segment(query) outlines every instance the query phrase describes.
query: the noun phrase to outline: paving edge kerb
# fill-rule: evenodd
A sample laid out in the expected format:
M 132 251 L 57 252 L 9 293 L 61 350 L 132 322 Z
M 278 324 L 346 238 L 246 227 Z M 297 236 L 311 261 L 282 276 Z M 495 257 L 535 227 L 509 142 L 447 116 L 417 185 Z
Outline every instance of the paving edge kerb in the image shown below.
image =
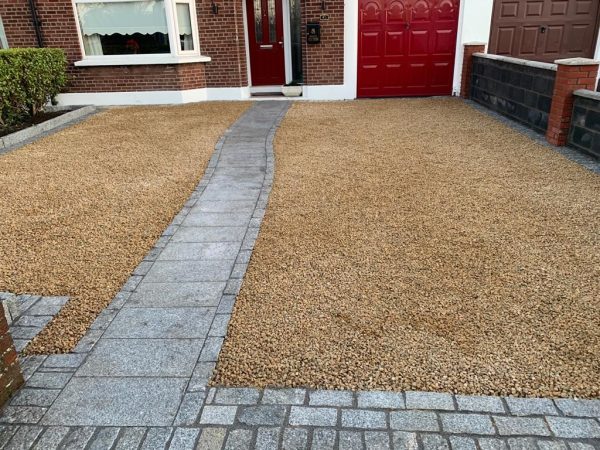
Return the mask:
M 468 396 L 429 392 L 337 391 L 296 388 L 253 388 L 207 387 L 216 363 L 229 318 L 259 232 L 273 182 L 274 166 L 273 143 L 275 132 L 290 105 L 284 103 L 265 139 L 266 168 L 260 191 L 232 270 L 224 287 L 192 376 L 188 377 L 173 416 L 164 426 L 89 423 L 75 426 L 58 421 L 50 423 L 44 416 L 73 378 L 84 379 L 82 375 L 76 375 L 100 339 L 127 302 L 209 185 L 219 162 L 224 144 L 229 139 L 243 146 L 243 137 L 234 134 L 235 124 L 220 138 L 203 176 L 189 199 L 110 304 L 98 317 L 72 353 L 61 355 L 38 355 L 24 357 L 21 362 L 27 383 L 3 410 L 0 419 L 0 448 L 111 448 L 174 449 L 215 448 L 320 448 L 487 449 L 591 450 L 600 447 L 600 400 L 506 398 L 502 397 Z M 268 109 L 268 102 L 258 102 L 247 114 L 260 104 Z
M 97 108 L 91 105 L 76 108 L 59 116 L 16 132 L 7 135 L 0 138 L 0 154 L 10 151 L 24 144 L 30 143 L 51 132 L 55 132 L 65 127 L 75 123 L 97 112 Z

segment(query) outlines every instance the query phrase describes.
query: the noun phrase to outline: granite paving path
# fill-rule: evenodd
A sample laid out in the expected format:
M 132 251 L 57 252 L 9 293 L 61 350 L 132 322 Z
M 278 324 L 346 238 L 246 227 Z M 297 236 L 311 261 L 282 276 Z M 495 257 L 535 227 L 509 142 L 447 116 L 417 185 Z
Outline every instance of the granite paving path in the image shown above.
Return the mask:
M 272 145 L 274 134 L 290 103 L 284 101 L 257 102 L 222 137 L 199 185 L 187 203 L 117 295 L 71 354 L 26 357 L 21 360 L 27 382 L 0 414 L 0 448 L 73 449 L 329 449 L 373 449 L 588 450 L 600 448 L 600 400 L 591 400 L 476 397 L 424 392 L 361 392 L 297 389 L 207 388 L 225 335 L 230 315 L 255 243 L 273 181 L 274 158 Z

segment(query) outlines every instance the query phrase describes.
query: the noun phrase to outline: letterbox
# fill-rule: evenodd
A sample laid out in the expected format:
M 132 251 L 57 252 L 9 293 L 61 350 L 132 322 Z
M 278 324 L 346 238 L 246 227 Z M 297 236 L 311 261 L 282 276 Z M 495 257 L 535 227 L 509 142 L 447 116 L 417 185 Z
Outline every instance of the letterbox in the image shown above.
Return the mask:
M 310 44 L 316 44 L 320 43 L 321 26 L 319 22 L 315 22 L 311 23 L 307 23 L 307 43 Z

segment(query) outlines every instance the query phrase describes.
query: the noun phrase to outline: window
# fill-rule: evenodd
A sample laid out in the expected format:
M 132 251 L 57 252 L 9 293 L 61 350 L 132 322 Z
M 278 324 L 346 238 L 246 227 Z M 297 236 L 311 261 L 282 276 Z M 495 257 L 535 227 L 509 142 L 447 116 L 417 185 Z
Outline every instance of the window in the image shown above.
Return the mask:
M 211 59 L 200 56 L 194 0 L 74 0 L 84 58 L 75 65 L 92 65 L 168 63 L 206 61 Z
M 3 23 L 1 17 L 0 18 L 0 49 L 6 49 L 8 48 L 8 44 L 4 28 Z

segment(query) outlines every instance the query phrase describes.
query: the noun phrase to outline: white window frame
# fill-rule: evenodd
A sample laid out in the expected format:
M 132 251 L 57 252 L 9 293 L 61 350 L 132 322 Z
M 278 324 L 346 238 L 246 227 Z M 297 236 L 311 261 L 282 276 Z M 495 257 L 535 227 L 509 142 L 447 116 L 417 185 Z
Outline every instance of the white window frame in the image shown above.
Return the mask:
M 86 55 L 83 43 L 83 37 L 77 9 L 77 4 L 94 3 L 112 3 L 125 2 L 137 0 L 72 0 L 72 4 L 81 52 L 83 59 L 75 62 L 75 66 L 96 66 L 129 65 L 170 64 L 176 64 L 200 62 L 209 62 L 212 58 L 201 55 L 200 51 L 198 27 L 195 0 L 164 0 L 170 50 L 170 53 L 156 54 L 99 55 Z M 176 3 L 185 3 L 189 5 L 191 18 L 194 50 L 186 51 L 180 50 L 180 41 L 177 20 Z
M 8 49 L 8 43 L 5 32 L 1 16 L 0 17 L 0 49 Z

